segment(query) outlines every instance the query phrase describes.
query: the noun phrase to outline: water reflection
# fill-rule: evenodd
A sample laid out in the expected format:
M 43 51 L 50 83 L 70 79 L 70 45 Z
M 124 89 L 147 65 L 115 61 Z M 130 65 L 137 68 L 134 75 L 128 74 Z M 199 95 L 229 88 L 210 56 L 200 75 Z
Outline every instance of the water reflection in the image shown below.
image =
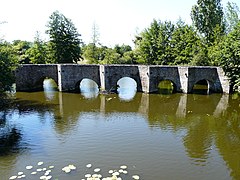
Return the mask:
M 7 120 L 7 112 L 0 112 L 0 156 L 2 156 L 11 153 L 16 152 L 20 149 L 19 144 L 22 134 L 21 136 L 20 130 L 18 130 L 15 126 L 10 124 Z
M 99 90 L 98 86 L 95 81 L 86 78 L 82 80 L 80 84 L 80 91 L 83 96 L 87 99 L 97 98 L 96 97 L 98 96 Z
M 201 94 L 206 95 L 210 93 L 209 88 L 209 82 L 206 81 L 208 80 L 201 80 L 199 81 L 195 84 L 193 88 L 192 93 L 197 94 Z
M 117 91 L 120 99 L 124 101 L 129 101 L 133 99 L 137 91 L 137 84 L 135 80 L 131 78 L 127 77 L 123 77 L 125 78 L 121 78 L 117 83 L 118 87 Z
M 50 101 L 54 99 L 56 95 L 57 87 L 57 86 L 56 82 L 52 79 L 45 79 L 43 82 L 43 87 L 44 93 L 48 101 L 49 99 Z
M 158 93 L 161 94 L 170 94 L 174 93 L 174 84 L 169 80 L 164 80 L 160 82 L 158 86 Z
M 37 148 L 41 147 L 43 142 L 46 153 L 58 154 L 65 150 L 67 155 L 72 153 L 79 163 L 78 156 L 84 157 L 88 155 L 97 159 L 101 159 L 107 153 L 109 157 L 122 157 L 123 153 L 130 161 L 139 162 L 138 167 L 144 162 L 143 173 L 146 179 L 156 179 L 164 174 L 162 177 L 167 177 L 175 171 L 174 177 L 177 178 L 180 173 L 188 179 L 229 179 L 240 179 L 240 116 L 239 97 L 219 94 L 212 94 L 207 96 L 195 94 L 174 94 L 170 95 L 148 94 L 136 93 L 134 97 L 131 101 L 123 101 L 114 94 L 96 96 L 96 98 L 86 99 L 85 95 L 69 93 L 60 93 L 56 92 L 56 97 L 49 101 L 47 97 L 41 92 L 35 93 L 16 93 L 16 99 L 20 102 L 25 102 L 25 106 L 20 103 L 15 108 L 22 111 L 22 115 L 35 114 L 35 121 L 39 120 L 41 125 L 37 124 L 35 129 L 42 127 L 41 131 L 37 131 L 43 136 L 32 135 L 33 141 L 38 138 L 40 142 L 37 146 Z M 179 159 L 183 161 L 176 161 L 171 162 L 170 158 Z M 197 174 L 203 169 L 203 174 Z M 224 174 L 224 178 L 218 173 Z M 183 170 L 178 170 L 181 166 Z M 29 120 L 25 125 L 28 126 Z M 152 172 L 155 167 L 157 170 Z M 25 133 L 34 133 L 25 131 Z

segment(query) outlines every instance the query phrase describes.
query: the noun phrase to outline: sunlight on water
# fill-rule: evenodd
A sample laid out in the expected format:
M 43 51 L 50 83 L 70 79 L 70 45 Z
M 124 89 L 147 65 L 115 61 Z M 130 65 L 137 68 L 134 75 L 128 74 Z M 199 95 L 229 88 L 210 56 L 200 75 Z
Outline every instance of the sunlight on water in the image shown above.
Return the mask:
M 53 100 L 56 94 L 57 89 L 57 85 L 53 79 L 45 79 L 43 82 L 43 86 L 44 92 L 46 99 L 51 100 Z
M 117 84 L 118 84 L 118 89 L 117 89 L 119 96 L 120 99 L 124 101 L 129 101 L 133 99 L 137 91 L 137 84 L 134 79 L 128 77 L 124 77 L 119 80 Z
M 99 90 L 98 86 L 95 81 L 86 78 L 82 80 L 80 84 L 80 91 L 83 96 L 87 99 L 96 98 L 98 96 Z
M 240 120 L 240 95 L 213 94 L 206 96 L 195 94 L 177 94 L 167 95 L 137 93 L 131 101 L 123 102 L 116 94 L 102 95 L 90 100 L 82 97 L 79 93 L 63 93 L 56 92 L 54 100 L 50 101 L 45 98 L 45 92 L 17 92 L 12 106 L 4 110 L 0 110 L 0 171 L 1 179 L 5 180 L 11 177 L 26 175 L 25 179 L 32 180 L 40 179 L 45 173 L 51 175 L 53 179 L 64 179 L 73 180 L 86 179 L 85 174 L 93 174 L 98 167 L 103 177 L 109 176 L 109 170 L 119 170 L 120 165 L 127 165 L 128 174 L 124 174 L 119 171 L 122 180 L 133 179 L 133 175 L 139 175 L 140 179 L 150 180 L 167 179 L 192 179 L 196 180 L 209 179 L 239 179 L 240 175 L 240 138 L 239 134 Z M 68 173 L 70 165 L 74 165 L 76 169 Z M 89 163 L 93 166 L 88 168 Z M 54 168 L 49 171 L 52 165 Z

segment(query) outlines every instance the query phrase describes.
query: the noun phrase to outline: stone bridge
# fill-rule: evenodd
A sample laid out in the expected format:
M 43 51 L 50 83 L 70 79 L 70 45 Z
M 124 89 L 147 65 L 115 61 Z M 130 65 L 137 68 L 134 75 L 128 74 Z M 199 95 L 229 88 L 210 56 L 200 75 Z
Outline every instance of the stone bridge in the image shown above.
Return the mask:
M 172 82 L 174 87 L 174 92 L 191 93 L 195 84 L 203 79 L 208 83 L 208 91 L 218 93 L 229 93 L 229 81 L 220 67 L 206 66 L 165 66 L 143 65 L 89 65 L 67 64 L 51 64 L 49 65 L 45 64 L 37 65 L 25 64 L 27 65 L 22 65 L 15 71 L 16 79 L 16 91 L 36 91 L 43 90 L 43 82 L 45 78 L 52 78 L 57 83 L 59 91 L 72 91 L 79 90 L 79 86 L 82 80 L 86 78 L 95 81 L 99 88 L 106 91 L 113 90 L 113 91 L 117 90 L 117 84 L 118 80 L 124 77 L 129 77 L 135 80 L 137 84 L 137 92 L 153 93 L 158 91 L 159 82 L 163 80 L 168 80 Z

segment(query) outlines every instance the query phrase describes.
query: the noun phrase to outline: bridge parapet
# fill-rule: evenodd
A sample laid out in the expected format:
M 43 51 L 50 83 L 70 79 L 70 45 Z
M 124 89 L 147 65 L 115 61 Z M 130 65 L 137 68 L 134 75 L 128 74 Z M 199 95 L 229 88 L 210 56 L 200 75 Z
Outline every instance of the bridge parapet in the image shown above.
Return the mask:
M 19 91 L 39 91 L 43 90 L 43 80 L 46 78 L 52 78 L 58 85 L 58 72 L 57 65 L 55 64 L 50 64 L 52 65 L 47 64 L 33 65 L 27 64 L 25 65 L 20 65 L 15 72 L 16 84 L 16 90 Z
M 16 71 L 16 87 L 17 91 L 35 91 L 43 89 L 42 84 L 45 77 L 53 78 L 58 85 L 59 91 L 66 91 L 79 90 L 79 85 L 82 79 L 87 78 L 95 81 L 100 88 L 108 91 L 113 90 L 113 91 L 117 90 L 117 84 L 118 80 L 124 77 L 129 77 L 135 80 L 137 84 L 137 91 L 148 93 L 152 93 L 157 91 L 159 82 L 163 80 L 169 80 L 174 84 L 175 92 L 191 93 L 195 84 L 201 80 L 206 80 L 208 83 L 208 89 L 213 92 L 222 93 L 229 93 L 229 83 L 228 79 L 224 74 L 222 68 L 218 67 L 194 66 L 169 66 L 125 65 L 90 65 L 68 64 L 53 64 L 49 65 L 43 64 L 45 65 L 21 65 Z

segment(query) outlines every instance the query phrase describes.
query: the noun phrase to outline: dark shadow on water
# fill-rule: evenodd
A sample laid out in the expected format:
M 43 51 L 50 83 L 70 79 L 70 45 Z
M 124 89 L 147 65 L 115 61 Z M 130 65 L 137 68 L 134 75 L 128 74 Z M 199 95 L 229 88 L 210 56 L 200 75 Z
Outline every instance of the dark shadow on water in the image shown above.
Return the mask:
M 0 133 L 0 156 L 2 156 L 12 153 L 20 152 L 18 151 L 21 149 L 21 145 L 20 144 L 22 136 L 21 131 L 14 127 L 7 127 L 7 124 L 4 128 L 0 128 L 1 132 Z
M 47 111 L 52 111 L 56 105 L 54 104 L 50 104 L 42 103 L 37 101 L 29 100 L 25 100 L 18 98 L 7 98 L 3 101 L 8 102 L 5 107 L 0 109 L 0 156 L 4 156 L 13 153 L 18 153 L 28 149 L 29 145 L 28 145 L 24 142 L 22 140 L 23 135 L 20 128 L 16 125 L 10 122 L 8 118 L 11 117 L 12 113 L 16 112 L 17 111 L 20 115 L 25 113 L 34 112 L 38 112 L 43 113 Z
M 210 92 L 208 86 L 208 82 L 205 80 L 201 80 L 197 82 L 194 86 L 192 92 L 194 94 L 208 95 Z
M 34 112 L 44 112 L 53 110 L 57 105 L 55 104 L 47 104 L 41 103 L 37 101 L 26 100 L 16 99 L 16 100 L 13 107 L 12 107 L 14 110 L 18 110 L 21 115 L 21 113 Z

